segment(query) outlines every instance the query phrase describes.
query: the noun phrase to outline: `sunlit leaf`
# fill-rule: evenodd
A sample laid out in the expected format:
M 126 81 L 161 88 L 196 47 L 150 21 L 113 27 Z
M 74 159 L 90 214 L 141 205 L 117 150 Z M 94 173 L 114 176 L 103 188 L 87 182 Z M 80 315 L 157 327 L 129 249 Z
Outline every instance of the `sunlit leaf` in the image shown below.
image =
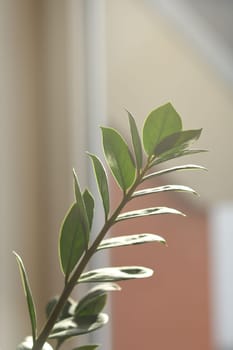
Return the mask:
M 128 112 L 128 116 L 129 120 L 131 134 L 134 151 L 135 156 L 136 160 L 137 168 L 139 171 L 142 167 L 142 159 L 143 161 L 142 152 L 142 146 L 141 141 L 137 127 L 134 117 L 132 116 L 130 112 Z
M 20 344 L 18 345 L 16 350 L 31 350 L 33 347 L 33 338 L 31 336 L 27 336 L 29 337 L 26 337 L 24 341 Z M 46 342 L 43 346 L 42 349 L 43 350 L 53 350 L 52 346 L 50 344 Z
M 134 165 L 133 160 L 128 147 L 126 143 L 121 136 L 116 130 L 110 128 L 106 128 L 102 127 L 103 143 L 104 151 L 107 162 L 117 182 L 121 188 L 125 192 L 133 183 L 135 178 L 136 170 Z
M 149 233 L 142 233 L 140 234 L 128 235 L 104 239 L 100 244 L 98 248 L 98 250 L 107 249 L 117 247 L 134 245 L 148 243 L 152 243 L 154 242 L 166 244 L 166 242 L 164 238 L 158 235 Z
M 124 266 L 122 267 L 112 267 L 102 268 L 90 271 L 82 274 L 78 282 L 80 283 L 93 282 L 97 283 L 102 282 L 110 282 L 124 280 L 135 279 L 151 277 L 154 271 L 150 269 L 145 267 L 137 266 Z
M 143 177 L 143 181 L 151 178 L 157 176 L 159 176 L 174 172 L 178 171 L 187 170 L 207 170 L 205 167 L 197 165 L 189 164 L 186 165 L 176 166 L 151 173 Z
M 100 346 L 96 344 L 97 345 L 92 344 L 94 345 L 86 345 L 74 348 L 73 350 L 94 350 L 98 348 Z
M 99 191 L 102 199 L 105 215 L 105 219 L 107 219 L 109 212 L 109 193 L 107 177 L 106 172 L 102 163 L 98 157 L 92 154 L 89 154 L 90 158 L 91 157 L 93 164 L 97 181 Z
M 170 152 L 176 151 L 177 149 L 181 150 L 182 149 L 186 149 L 195 141 L 199 139 L 202 129 L 198 129 L 196 130 L 190 130 L 180 131 L 170 135 L 166 137 L 155 147 L 155 151 L 154 152 L 155 156 L 159 156 L 159 155 L 169 151 Z
M 143 140 L 144 148 L 148 156 L 152 156 L 154 153 L 156 147 L 165 137 L 182 130 L 182 122 L 180 117 L 171 104 L 172 103 L 168 103 L 152 111 L 147 118 L 144 124 L 143 133 Z
M 133 197 L 137 197 L 151 194 L 165 192 L 174 192 L 172 191 L 179 192 L 184 192 L 193 194 L 198 195 L 198 193 L 194 190 L 191 188 L 187 186 L 177 185 L 163 185 L 165 186 L 160 186 L 152 188 L 148 188 L 134 192 L 132 196 Z
M 52 332 L 49 337 L 51 339 L 57 339 L 62 338 L 64 339 L 92 332 L 100 328 L 105 325 L 108 321 L 108 315 L 103 313 L 101 313 L 94 317 L 90 317 L 84 318 L 78 324 L 73 317 L 57 322 L 54 327 Z
M 114 283 L 108 283 L 104 284 L 98 285 L 91 289 L 79 302 L 74 312 L 75 312 L 75 317 L 77 320 L 77 322 L 80 317 L 85 317 L 89 315 L 98 315 L 103 309 L 106 303 L 107 293 L 107 292 L 112 291 L 117 291 L 121 290 L 120 286 Z
M 166 161 L 181 157 L 183 156 L 196 154 L 199 153 L 207 152 L 207 150 L 199 149 L 192 149 L 184 150 L 181 146 L 181 149 L 178 149 L 172 150 L 163 154 L 157 158 L 155 160 L 152 165 L 153 166 L 157 165 Z
M 118 216 L 116 221 L 118 221 L 130 219 L 140 217 L 148 216 L 152 215 L 167 214 L 176 214 L 185 216 L 186 215 L 176 209 L 165 207 L 152 207 L 154 208 L 149 208 L 141 209 L 123 213 L 119 215 Z
M 30 286 L 26 271 L 22 260 L 20 256 L 15 252 L 13 252 L 16 258 L 19 268 L 22 282 L 25 295 L 27 303 L 30 319 L 32 331 L 32 341 L 34 342 L 36 338 L 37 325 L 36 316 L 36 311 Z
M 85 239 L 85 234 L 83 231 L 83 227 L 79 219 L 80 217 L 77 203 L 74 203 L 70 210 L 68 212 L 65 218 L 61 228 L 60 237 L 60 243 L 59 250 L 61 266 L 67 280 L 74 267 L 84 252 L 86 244 Z
M 78 212 L 79 218 L 80 223 L 82 227 L 82 231 L 84 235 L 85 241 L 85 246 L 86 250 L 88 248 L 89 236 L 90 231 L 88 215 L 86 209 L 82 194 L 81 193 L 80 187 L 79 185 L 78 178 L 74 169 L 73 168 L 74 182 L 75 192 L 76 202 L 77 206 L 76 207 Z
M 94 199 L 92 195 L 89 191 L 90 190 L 86 189 L 85 190 L 83 194 L 83 199 L 85 206 L 88 219 L 89 225 L 89 229 L 91 230 L 93 220 L 94 210 Z

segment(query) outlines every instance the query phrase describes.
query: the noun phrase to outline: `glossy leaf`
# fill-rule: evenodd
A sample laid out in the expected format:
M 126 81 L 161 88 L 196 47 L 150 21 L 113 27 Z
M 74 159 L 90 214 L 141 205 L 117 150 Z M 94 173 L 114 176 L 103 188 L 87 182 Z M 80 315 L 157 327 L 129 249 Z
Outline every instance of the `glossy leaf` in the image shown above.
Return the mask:
M 98 157 L 92 154 L 89 154 L 92 160 L 95 173 L 97 181 L 99 191 L 102 199 L 105 215 L 105 219 L 107 219 L 109 212 L 109 193 L 107 177 L 106 172 L 102 163 Z
M 153 215 L 168 214 L 176 214 L 185 216 L 186 215 L 176 209 L 165 207 L 152 207 L 154 208 L 149 208 L 141 209 L 123 213 L 119 215 L 118 216 L 116 221 L 120 221 L 129 219 L 147 216 Z
M 74 169 L 73 170 L 74 180 L 75 194 L 77 207 L 79 218 L 80 223 L 82 227 L 82 231 L 84 235 L 85 241 L 85 246 L 86 250 L 88 248 L 89 236 L 90 231 L 88 215 L 86 209 L 82 194 L 81 193 L 80 187 L 79 185 L 78 178 Z
M 54 327 L 52 332 L 49 337 L 51 339 L 66 339 L 71 337 L 89 333 L 94 331 L 100 328 L 105 325 L 108 321 L 108 315 L 104 314 L 105 313 L 100 313 L 95 317 L 83 318 L 82 322 L 81 319 L 78 324 L 73 317 L 57 322 Z
M 19 268 L 22 282 L 25 295 L 27 303 L 29 315 L 30 317 L 32 332 L 32 336 L 33 342 L 35 341 L 36 337 L 37 326 L 36 315 L 36 311 L 30 286 L 26 271 L 22 260 L 20 256 L 15 252 L 13 252 L 16 258 Z
M 129 120 L 131 134 L 133 147 L 136 160 L 137 169 L 140 170 L 142 167 L 142 162 L 143 158 L 142 153 L 142 146 L 141 141 L 137 127 L 134 117 L 132 116 L 130 112 L 128 112 L 128 116 Z
M 176 166 L 151 173 L 143 177 L 143 181 L 150 179 L 150 178 L 163 175 L 178 171 L 189 170 L 207 170 L 205 167 L 197 165 L 189 164 L 186 165 Z
M 118 291 L 122 289 L 117 284 L 111 283 L 107 283 L 109 284 L 104 284 L 98 285 L 91 289 L 79 302 L 75 310 L 75 316 L 77 320 L 81 317 L 85 317 L 91 315 L 98 315 L 103 309 L 106 303 L 107 293 L 107 292 L 112 291 Z
M 124 266 L 122 267 L 112 267 L 102 268 L 90 271 L 82 274 L 78 282 L 80 283 L 95 282 L 93 283 L 106 282 L 111 282 L 124 280 L 135 279 L 151 277 L 154 271 L 150 269 L 145 267 L 135 266 Z
M 79 213 L 78 204 L 75 202 L 68 212 L 66 216 L 62 225 L 60 236 L 60 259 L 62 270 L 66 276 L 66 280 L 68 280 L 70 274 L 85 250 L 86 244 L 85 238 L 85 234 L 83 231 L 83 227 L 79 219 L 80 218 Z
M 182 122 L 180 117 L 171 104 L 168 103 L 152 111 L 147 118 L 144 125 L 143 132 L 143 140 L 144 148 L 149 157 L 154 155 L 155 149 L 158 144 L 166 137 L 179 131 L 181 131 L 182 127 Z
M 126 143 L 118 132 L 113 129 L 109 128 L 102 128 L 103 142 L 104 151 L 107 162 L 117 182 L 121 188 L 124 192 L 133 184 L 135 177 L 136 171 L 133 160 L 128 147 Z
M 29 337 L 26 337 L 24 341 L 20 344 L 18 345 L 16 350 L 31 350 L 33 346 L 33 340 L 31 336 L 27 336 Z M 48 343 L 47 342 L 43 345 L 42 350 L 53 350 L 52 346 Z
M 168 151 L 172 152 L 172 151 L 177 149 L 181 150 L 182 149 L 186 149 L 195 141 L 199 139 L 202 129 L 198 129 L 196 130 L 189 130 L 177 132 L 168 136 L 161 141 L 156 147 L 154 152 L 155 156 L 158 156 Z
M 154 166 L 164 162 L 170 160 L 184 156 L 189 155 L 191 155 L 199 153 L 207 152 L 207 150 L 199 149 L 192 149 L 184 150 L 181 146 L 181 149 L 177 149 L 170 151 L 172 152 L 167 152 L 158 157 L 153 163 L 152 166 Z
M 152 188 L 148 188 L 134 192 L 132 197 L 134 198 L 137 197 L 151 194 L 165 192 L 174 192 L 172 191 L 179 192 L 184 192 L 193 194 L 198 195 L 198 193 L 194 190 L 191 188 L 187 186 L 177 185 L 166 185 L 164 186 L 160 186 Z
M 149 243 L 155 243 L 153 242 L 159 243 L 166 244 L 166 242 L 164 238 L 158 235 L 149 233 L 142 233 L 140 234 L 128 235 L 116 237 L 105 239 L 101 242 L 98 248 L 98 250 L 106 249 L 125 246 L 126 246 Z
M 89 191 L 90 190 L 86 189 L 85 190 L 83 194 L 83 199 L 86 210 L 87 215 L 89 224 L 89 228 L 91 231 L 93 219 L 94 213 L 94 199 L 92 195 Z
M 94 345 L 86 345 L 75 348 L 72 350 L 94 350 L 98 348 L 100 346 L 96 344 L 97 345 L 92 344 Z

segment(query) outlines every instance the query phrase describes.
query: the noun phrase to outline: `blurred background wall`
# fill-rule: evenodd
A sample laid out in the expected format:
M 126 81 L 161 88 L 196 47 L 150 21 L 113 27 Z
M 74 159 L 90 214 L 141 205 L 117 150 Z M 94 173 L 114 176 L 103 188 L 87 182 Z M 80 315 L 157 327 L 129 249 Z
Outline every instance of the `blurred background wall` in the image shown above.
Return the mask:
M 127 118 L 124 107 L 131 111 L 140 127 L 144 118 L 152 108 L 171 101 L 184 120 L 184 128 L 203 128 L 203 134 L 198 146 L 210 149 L 210 153 L 183 160 L 182 163 L 200 163 L 208 167 L 209 173 L 181 173 L 166 180 L 193 186 L 201 195 L 201 200 L 178 197 L 165 197 L 159 199 L 186 211 L 190 216 L 185 222 L 161 221 L 148 222 L 151 228 L 167 234 L 169 248 L 163 250 L 154 248 L 143 254 L 142 262 L 156 268 L 159 274 L 148 283 L 125 285 L 123 293 L 113 298 L 113 322 L 103 338 L 107 339 L 105 348 L 120 349 L 158 346 L 163 349 L 195 349 L 231 349 L 233 345 L 231 335 L 231 306 L 223 301 L 231 301 L 232 281 L 231 237 L 233 188 L 231 184 L 233 81 L 232 74 L 233 58 L 231 41 L 233 8 L 229 1 L 189 1 L 85 0 L 0 0 L 0 34 L 1 186 L 1 262 L 0 266 L 1 278 L 0 349 L 12 349 L 30 329 L 16 264 L 11 253 L 13 249 L 22 255 L 29 274 L 38 309 L 42 308 L 49 297 L 59 291 L 62 283 L 57 262 L 57 237 L 61 221 L 72 200 L 72 167 L 76 168 L 82 184 L 93 186 L 85 154 L 86 149 L 100 152 L 100 136 L 98 125 L 103 123 L 118 127 L 126 135 Z M 124 251 L 120 250 L 111 257 L 113 263 L 138 263 L 139 251 L 135 250 L 126 259 Z M 44 317 L 41 311 L 39 319 L 41 325 Z M 135 227 L 143 229 L 144 221 Z M 134 231 L 135 226 L 125 228 Z

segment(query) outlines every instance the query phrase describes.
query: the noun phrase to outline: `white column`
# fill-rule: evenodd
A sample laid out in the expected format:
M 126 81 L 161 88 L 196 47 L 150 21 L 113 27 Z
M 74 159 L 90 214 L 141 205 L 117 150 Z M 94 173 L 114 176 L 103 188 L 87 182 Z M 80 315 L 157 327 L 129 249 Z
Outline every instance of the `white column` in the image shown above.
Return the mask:
M 232 251 L 233 243 L 233 202 L 225 202 L 214 205 L 211 209 L 209 214 L 210 226 L 209 234 L 210 252 L 211 292 L 212 325 L 212 330 L 214 343 L 216 350 L 228 350 L 233 348 L 233 255 Z
M 84 29 L 85 39 L 85 60 L 86 64 L 85 68 L 86 74 L 86 102 L 87 114 L 88 136 L 88 150 L 103 158 L 101 135 L 99 126 L 107 124 L 107 114 L 106 73 L 107 69 L 106 54 L 106 4 L 105 0 L 94 1 L 90 0 L 85 0 L 85 25 Z M 109 304 L 107 311 L 110 315 L 110 320 L 109 324 L 96 333 L 90 334 L 94 343 L 100 343 L 103 350 L 108 350 L 112 348 L 111 324 L 110 295 L 109 296 Z M 107 252 L 95 254 L 90 264 L 90 268 L 106 267 L 110 265 L 108 250 Z M 93 234 L 95 234 L 103 223 L 104 217 L 101 203 L 97 200 L 95 208 L 95 218 Z M 89 184 L 95 199 L 99 199 L 99 194 L 96 185 L 92 170 L 91 169 L 89 179 Z

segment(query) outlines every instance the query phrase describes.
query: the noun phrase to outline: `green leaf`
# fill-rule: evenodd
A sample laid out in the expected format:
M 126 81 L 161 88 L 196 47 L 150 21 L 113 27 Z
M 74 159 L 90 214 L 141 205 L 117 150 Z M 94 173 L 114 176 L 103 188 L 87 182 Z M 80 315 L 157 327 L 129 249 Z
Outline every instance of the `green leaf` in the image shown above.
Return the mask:
M 88 246 L 90 229 L 89 225 L 89 221 L 85 205 L 82 194 L 81 193 L 77 175 L 76 174 L 75 170 L 73 168 L 74 182 L 75 190 L 75 194 L 77 206 L 77 208 L 79 216 L 79 220 L 81 224 L 82 228 L 82 231 L 84 235 L 85 241 L 85 247 L 87 251 Z
M 48 303 L 46 305 L 45 309 L 46 317 L 48 318 L 56 305 L 58 300 L 58 299 L 57 295 L 56 297 L 54 297 L 48 301 Z
M 153 188 L 149 188 L 141 190 L 134 192 L 132 196 L 133 198 L 146 195 L 157 193 L 166 192 L 172 192 L 170 191 L 181 192 L 191 193 L 197 195 L 199 194 L 194 190 L 191 188 L 187 186 L 177 185 L 163 185 L 165 186 L 160 186 Z
M 168 136 L 161 141 L 155 148 L 154 154 L 157 156 L 164 153 L 168 151 L 171 152 L 176 150 L 177 149 L 181 150 L 182 149 L 186 149 L 195 141 L 199 139 L 202 129 L 198 129 L 196 130 L 189 130 L 177 132 Z
M 173 134 L 176 132 L 181 131 L 182 127 L 182 122 L 180 117 L 171 104 L 168 103 L 152 111 L 147 118 L 144 124 L 143 131 L 143 140 L 144 148 L 149 157 L 154 155 L 155 148 L 163 139 L 169 135 Z
M 150 269 L 145 267 L 135 266 L 124 266 L 122 267 L 112 267 L 102 268 L 90 271 L 82 274 L 78 282 L 80 283 L 95 282 L 93 283 L 106 282 L 110 282 L 124 280 L 135 279 L 151 277 L 154 271 Z
M 86 244 L 86 237 L 83 231 L 83 226 L 80 221 L 79 211 L 78 204 L 74 203 L 68 212 L 65 218 L 61 228 L 60 237 L 59 253 L 62 270 L 66 277 L 66 280 L 68 280 L 70 274 L 85 250 Z
M 33 340 L 31 336 L 27 336 L 29 337 L 26 337 L 24 341 L 20 344 L 18 345 L 16 350 L 31 350 L 33 347 Z M 43 350 L 53 350 L 52 346 L 50 344 L 46 342 L 43 346 L 42 349 Z
M 142 152 L 142 146 L 141 141 L 137 127 L 135 120 L 131 114 L 131 113 L 127 111 L 129 120 L 131 134 L 133 147 L 136 160 L 137 169 L 140 170 L 142 167 L 142 159 L 143 161 Z
M 170 173 L 177 171 L 188 170 L 207 170 L 205 167 L 197 165 L 189 164 L 186 165 L 176 166 L 151 173 L 143 177 L 143 181 L 147 180 L 153 177 L 158 176 L 164 175 Z
M 124 192 L 133 184 L 135 177 L 136 171 L 134 163 L 128 147 L 126 143 L 121 136 L 116 130 L 110 128 L 106 128 L 102 127 L 103 144 L 106 160 L 117 182 L 121 188 Z
M 73 317 L 57 322 L 54 327 L 49 337 L 51 339 L 66 339 L 71 337 L 89 333 L 94 331 L 100 328 L 105 325 L 108 321 L 108 317 L 109 316 L 104 313 L 100 313 L 95 317 L 91 317 L 83 318 L 82 322 L 77 323 Z
M 107 293 L 107 292 L 112 291 L 118 291 L 122 289 L 117 284 L 111 283 L 107 283 L 109 284 L 104 284 L 98 285 L 91 289 L 79 302 L 75 310 L 75 317 L 77 321 L 81 317 L 85 317 L 91 315 L 98 315 L 103 309 L 106 303 Z
M 169 160 L 177 158 L 188 155 L 191 155 L 199 153 L 207 152 L 207 150 L 199 149 L 192 149 L 184 150 L 181 146 L 181 149 L 174 149 L 161 155 L 153 162 L 152 166 L 154 166 Z
M 85 190 L 83 194 L 83 199 L 85 206 L 88 219 L 89 225 L 89 230 L 91 230 L 92 226 L 93 219 L 94 213 L 94 199 L 92 195 L 89 191 L 90 190 L 86 189 Z
M 82 305 L 81 309 L 77 311 L 77 315 L 76 313 L 75 318 L 79 323 L 80 318 L 88 316 L 96 316 L 102 311 L 106 304 L 107 299 L 107 295 L 106 293 L 102 293 L 104 294 L 98 296 L 94 299 L 89 301 L 89 304 L 86 299 L 86 306 Z
M 167 214 L 176 214 L 185 216 L 185 214 L 175 209 L 166 207 L 152 207 L 154 208 L 149 208 L 141 209 L 123 213 L 119 215 L 118 216 L 116 221 L 120 221 L 134 218 L 148 216 L 152 215 Z
M 109 212 L 109 193 L 107 177 L 105 169 L 102 163 L 98 157 L 92 154 L 89 154 L 90 158 L 91 157 L 93 164 L 97 181 L 99 191 L 102 199 L 105 215 L 105 219 L 107 219 Z
M 159 243 L 166 244 L 166 242 L 164 238 L 158 235 L 149 233 L 143 233 L 139 234 L 129 235 L 114 237 L 102 240 L 98 248 L 98 250 L 107 249 L 117 247 L 127 246 L 141 244 L 157 242 Z
M 36 311 L 33 299 L 32 293 L 30 287 L 29 282 L 25 268 L 22 260 L 20 256 L 15 252 L 13 252 L 16 258 L 19 268 L 22 282 L 25 295 L 27 303 L 30 319 L 32 331 L 32 340 L 33 344 L 36 338 L 37 325 L 36 316 Z
M 94 345 L 86 345 L 75 348 L 72 350 L 94 350 L 98 348 L 100 346 L 96 344 L 97 345 L 92 344 Z
M 71 298 L 69 297 L 64 306 L 60 314 L 59 315 L 58 320 L 61 320 L 69 317 L 72 316 L 72 311 L 70 310 L 75 309 L 76 305 L 77 307 L 77 302 L 76 302 Z M 49 301 L 46 306 L 46 314 L 47 318 L 49 317 L 51 313 L 58 301 L 58 297 L 57 296 L 49 300 Z

